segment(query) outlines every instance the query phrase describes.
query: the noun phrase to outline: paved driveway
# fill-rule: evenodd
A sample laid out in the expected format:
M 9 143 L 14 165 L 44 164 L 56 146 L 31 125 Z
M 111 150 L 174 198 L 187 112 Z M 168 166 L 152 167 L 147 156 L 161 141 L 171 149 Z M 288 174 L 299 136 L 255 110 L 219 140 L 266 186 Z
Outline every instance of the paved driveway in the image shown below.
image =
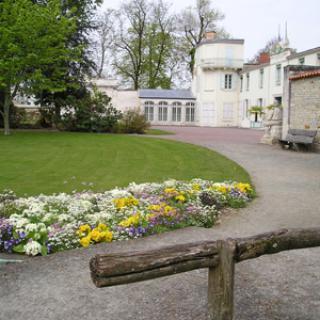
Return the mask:
M 206 310 L 207 274 L 205 270 L 196 271 L 146 282 L 110 288 L 96 289 L 91 282 L 88 270 L 88 261 L 93 254 L 108 250 L 108 252 L 138 250 L 144 248 L 157 248 L 170 244 L 232 236 L 244 236 L 283 227 L 305 227 L 320 225 L 320 154 L 288 152 L 258 143 L 262 132 L 241 129 L 177 128 L 166 128 L 175 131 L 176 135 L 165 138 L 196 143 L 217 150 L 239 163 L 250 172 L 260 197 L 247 208 L 225 218 L 222 224 L 211 229 L 190 228 L 135 241 L 96 246 L 85 250 L 79 249 L 50 256 L 30 259 L 19 265 L 11 265 L 0 269 L 0 319 L 69 319 L 103 319 L 120 320 L 135 319 L 156 320 L 165 319 L 202 320 L 206 319 Z M 320 248 L 292 251 L 240 263 L 236 267 L 235 297 L 236 305 L 236 319 L 320 320 Z

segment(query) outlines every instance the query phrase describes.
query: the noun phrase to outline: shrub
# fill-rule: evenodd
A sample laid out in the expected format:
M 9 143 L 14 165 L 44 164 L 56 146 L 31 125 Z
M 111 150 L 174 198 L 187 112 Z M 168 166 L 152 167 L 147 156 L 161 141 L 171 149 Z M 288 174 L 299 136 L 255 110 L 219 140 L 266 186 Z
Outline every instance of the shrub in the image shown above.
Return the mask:
M 121 113 L 110 104 L 111 98 L 101 92 L 94 86 L 92 93 L 88 93 L 82 100 L 78 100 L 76 105 L 67 108 L 61 118 L 61 129 L 72 131 L 103 132 L 110 132 L 114 131 L 118 121 L 121 117 Z
M 118 127 L 118 131 L 122 133 L 131 133 L 144 134 L 146 130 L 150 128 L 150 123 L 146 120 L 144 114 L 138 109 L 134 109 L 136 110 L 128 110 L 123 114 L 122 118 L 119 122 Z
M 16 107 L 12 104 L 10 108 L 10 113 L 9 117 L 10 121 L 10 127 L 13 128 L 19 128 L 21 124 L 21 123 L 26 116 L 26 112 L 24 109 L 18 108 Z M 1 112 L 0 113 L 0 128 L 4 128 L 4 124 L 3 117 L 1 116 Z M 0 105 L 0 112 L 1 110 L 2 109 Z

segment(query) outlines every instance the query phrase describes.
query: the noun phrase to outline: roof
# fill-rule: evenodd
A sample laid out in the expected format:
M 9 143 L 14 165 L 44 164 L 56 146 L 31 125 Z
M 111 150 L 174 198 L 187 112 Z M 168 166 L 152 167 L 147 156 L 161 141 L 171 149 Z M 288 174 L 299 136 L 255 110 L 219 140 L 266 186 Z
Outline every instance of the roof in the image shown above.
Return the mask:
M 316 48 L 311 49 L 297 53 L 294 53 L 290 55 L 285 59 L 290 60 L 291 60 L 295 58 L 303 57 L 303 56 L 319 52 L 320 54 L 320 47 L 316 47 Z M 244 66 L 242 72 L 243 73 L 249 72 L 255 70 L 262 68 L 263 68 L 270 65 L 270 61 L 269 63 L 259 64 L 244 64 Z
M 320 54 L 320 47 L 316 47 L 316 48 L 311 49 L 296 53 L 291 54 L 288 58 L 288 59 L 292 59 L 304 56 L 305 55 L 314 53 L 319 52 Z
M 244 44 L 244 40 L 242 39 L 213 39 L 211 40 L 204 40 L 196 47 L 198 47 L 204 44 L 218 44 L 222 43 L 229 44 Z
M 315 77 L 320 77 L 320 67 L 318 70 L 308 71 L 301 72 L 294 75 L 289 78 L 289 80 L 296 80 L 308 78 Z
M 252 71 L 258 69 L 263 68 L 270 65 L 270 62 L 262 64 L 244 64 L 243 69 L 241 72 L 244 73 Z
M 192 94 L 191 90 L 178 89 L 176 90 L 155 89 L 154 89 L 141 89 L 138 94 L 140 98 L 159 99 L 176 99 L 191 100 L 195 100 L 195 98 Z

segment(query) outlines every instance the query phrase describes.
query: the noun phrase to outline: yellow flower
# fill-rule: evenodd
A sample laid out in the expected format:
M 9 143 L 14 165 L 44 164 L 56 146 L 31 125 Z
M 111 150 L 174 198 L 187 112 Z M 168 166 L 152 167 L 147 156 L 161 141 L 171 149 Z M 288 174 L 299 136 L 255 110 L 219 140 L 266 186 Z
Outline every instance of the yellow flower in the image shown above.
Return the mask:
M 211 187 L 213 188 L 212 189 L 221 193 L 225 194 L 229 192 L 230 191 L 230 187 L 223 185 L 215 185 Z
M 192 185 L 192 189 L 195 191 L 200 191 L 201 189 L 200 185 L 195 183 L 195 184 Z
M 252 191 L 252 186 L 251 188 L 250 184 L 246 183 L 238 183 L 234 186 L 241 192 L 244 193 Z
M 185 196 L 181 194 L 177 196 L 176 195 L 175 200 L 176 200 L 180 202 L 185 202 L 186 200 Z
M 86 248 L 87 247 L 90 245 L 91 239 L 90 235 L 89 235 L 85 237 L 84 236 L 81 240 L 80 238 L 80 244 L 84 247 Z
M 136 206 L 139 204 L 139 201 L 135 198 L 131 196 L 130 197 L 124 198 L 118 198 L 113 200 L 114 203 L 117 209 L 121 209 L 125 207 Z
M 96 228 L 92 230 L 91 235 L 91 239 L 96 242 L 100 242 L 101 240 L 101 234 L 97 228 Z
M 108 231 L 101 232 L 101 241 L 107 242 L 111 242 L 113 238 L 113 234 L 112 232 L 107 230 Z
M 109 229 L 105 224 L 101 223 L 99 223 L 97 227 L 97 228 L 99 232 L 103 232 L 109 230 Z
M 122 227 L 129 227 L 133 225 L 133 226 L 137 226 L 139 224 L 140 220 L 140 213 L 138 213 L 130 217 L 125 220 L 122 221 L 118 224 Z
M 90 232 L 91 230 L 90 226 L 87 224 L 83 225 L 82 224 L 79 228 L 79 231 L 83 233 Z
M 177 192 L 175 188 L 167 188 L 163 191 L 168 194 L 176 193 Z
M 149 205 L 148 208 L 148 210 L 155 211 L 160 211 L 161 210 L 161 206 L 159 205 Z

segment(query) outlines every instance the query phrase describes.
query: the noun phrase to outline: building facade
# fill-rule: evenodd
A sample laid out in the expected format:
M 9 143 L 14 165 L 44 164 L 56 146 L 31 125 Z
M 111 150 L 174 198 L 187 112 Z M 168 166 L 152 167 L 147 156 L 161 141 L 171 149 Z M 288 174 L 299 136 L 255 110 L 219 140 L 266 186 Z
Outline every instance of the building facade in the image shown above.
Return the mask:
M 276 103 L 282 105 L 283 101 L 285 82 L 285 68 L 290 65 L 305 66 L 320 66 L 320 47 L 314 49 L 305 51 L 300 53 L 292 53 L 292 49 L 286 48 L 277 54 L 269 56 L 271 61 L 255 65 L 245 64 L 240 74 L 239 112 L 239 126 L 248 128 L 253 127 L 259 127 L 262 125 L 261 116 L 250 112 L 250 109 L 255 106 L 265 108 Z
M 277 54 L 270 55 L 266 52 L 261 55 L 258 63 L 252 64 L 244 63 L 244 39 L 215 39 L 215 32 L 208 32 L 205 38 L 196 49 L 192 83 L 190 90 L 178 90 L 144 89 L 137 91 L 120 89 L 117 81 L 100 79 L 94 81 L 98 88 L 112 98 L 112 105 L 122 111 L 129 109 L 139 109 L 144 112 L 147 120 L 153 125 L 174 125 L 220 127 L 233 127 L 256 128 L 262 127 L 262 117 L 267 106 L 283 103 L 284 91 L 286 86 L 285 81 L 285 68 L 291 65 L 304 66 L 320 66 L 320 47 L 297 53 L 290 49 L 288 39 L 278 46 Z M 34 101 L 28 96 L 26 107 L 34 107 Z M 18 97 L 17 106 L 23 106 L 21 102 Z

